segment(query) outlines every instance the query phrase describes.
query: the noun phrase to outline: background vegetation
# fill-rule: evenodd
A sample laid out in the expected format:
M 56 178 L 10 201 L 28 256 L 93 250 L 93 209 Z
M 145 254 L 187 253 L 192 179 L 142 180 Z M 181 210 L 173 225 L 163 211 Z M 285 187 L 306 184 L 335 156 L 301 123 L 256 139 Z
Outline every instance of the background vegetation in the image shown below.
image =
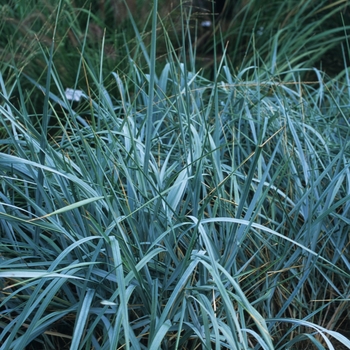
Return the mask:
M 180 3 L 154 2 L 154 12 L 149 2 L 128 2 L 131 13 L 118 2 L 36 1 L 1 4 L 0 152 L 0 349 L 350 349 L 348 301 L 350 289 L 349 234 L 350 143 L 349 132 L 350 81 L 347 68 L 348 46 L 348 15 L 346 1 L 247 1 L 227 2 L 220 15 L 210 13 L 211 3 L 192 6 Z M 201 26 L 202 20 L 211 20 L 212 26 L 206 29 Z

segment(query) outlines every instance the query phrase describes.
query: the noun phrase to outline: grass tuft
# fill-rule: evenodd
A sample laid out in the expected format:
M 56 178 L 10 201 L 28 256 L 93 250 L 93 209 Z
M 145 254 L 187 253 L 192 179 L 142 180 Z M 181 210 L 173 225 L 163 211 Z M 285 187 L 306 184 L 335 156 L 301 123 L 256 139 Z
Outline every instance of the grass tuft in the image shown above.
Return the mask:
M 212 79 L 198 66 L 197 48 L 192 41 L 192 22 L 187 19 L 183 6 L 183 23 L 179 36 L 187 48 L 179 54 L 166 30 L 166 23 L 153 12 L 151 47 L 134 21 L 133 28 L 137 47 L 126 51 L 126 70 L 116 69 L 106 76 L 104 66 L 106 40 L 103 36 L 97 67 L 85 45 L 89 44 L 85 34 L 72 92 L 61 77 L 53 51 L 41 50 L 47 65 L 45 86 L 13 64 L 0 75 L 0 133 L 0 214 L 1 236 L 0 265 L 0 349 L 118 349 L 260 349 L 350 348 L 348 307 L 350 284 L 349 239 L 350 181 L 349 106 L 349 75 L 346 69 L 331 81 L 318 68 L 309 68 L 305 52 L 290 54 L 298 41 L 291 38 L 282 48 L 280 40 L 292 26 L 282 27 L 272 38 L 267 51 L 254 48 L 252 58 L 233 70 L 224 42 L 215 38 L 225 49 L 216 51 Z M 157 63 L 156 26 L 161 27 L 166 50 L 166 64 Z M 301 41 L 317 27 L 315 23 L 297 36 Z M 331 8 L 323 4 L 314 8 L 314 15 Z M 301 79 L 310 73 L 318 78 L 310 82 Z M 45 101 L 40 111 L 31 101 Z M 255 45 L 255 35 L 249 35 L 249 45 Z M 79 88 L 82 73 L 87 88 Z M 297 12 L 304 15 L 308 2 Z

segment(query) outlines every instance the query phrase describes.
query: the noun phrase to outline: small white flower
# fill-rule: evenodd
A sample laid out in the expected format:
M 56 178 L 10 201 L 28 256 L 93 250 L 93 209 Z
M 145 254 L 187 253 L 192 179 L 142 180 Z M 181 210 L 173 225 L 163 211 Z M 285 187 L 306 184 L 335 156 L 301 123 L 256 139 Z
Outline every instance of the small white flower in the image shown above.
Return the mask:
M 212 23 L 211 21 L 207 20 L 206 21 L 202 21 L 201 24 L 201 25 L 203 28 L 207 28 L 211 27 Z
M 69 89 L 71 88 L 66 88 L 65 93 L 65 97 L 66 95 L 67 100 L 72 100 L 78 102 L 80 101 L 83 94 L 83 91 L 79 90 Z

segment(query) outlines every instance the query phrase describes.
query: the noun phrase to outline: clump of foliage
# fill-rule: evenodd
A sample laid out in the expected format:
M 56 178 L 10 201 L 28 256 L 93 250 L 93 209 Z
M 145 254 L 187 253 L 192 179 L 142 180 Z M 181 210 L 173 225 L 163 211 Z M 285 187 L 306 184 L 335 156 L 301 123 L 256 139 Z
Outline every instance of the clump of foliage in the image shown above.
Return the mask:
M 350 81 L 347 70 L 334 81 L 327 81 L 321 71 L 293 67 L 291 59 L 283 71 L 278 64 L 286 52 L 276 39 L 266 60 L 256 51 L 249 66 L 234 70 L 226 52 L 213 66 L 213 79 L 207 79 L 199 68 L 195 48 L 187 37 L 193 28 L 184 26 L 181 35 L 188 49 L 179 52 L 165 29 L 166 63 L 157 69 L 157 28 L 164 26 L 154 12 L 150 19 L 151 35 L 149 48 L 133 21 L 136 51 L 126 49 L 125 67 L 105 75 L 103 41 L 97 67 L 90 55 L 87 34 L 83 37 L 71 95 L 67 94 L 66 85 L 56 64 L 56 46 L 52 43 L 40 52 L 47 66 L 44 84 L 22 71 L 22 66 L 8 65 L 0 77 L 1 96 L 0 211 L 1 238 L 0 259 L 0 349 L 65 349 L 116 349 L 121 347 L 137 349 L 304 349 L 311 345 L 318 349 L 350 348 L 348 336 L 349 264 L 349 119 Z M 311 70 L 317 79 L 312 84 L 301 81 L 300 76 Z M 59 35 L 60 10 L 52 23 L 52 36 Z M 30 101 L 41 98 L 42 108 L 37 110 Z M 86 89 L 81 89 L 81 78 L 86 82 Z
M 223 8 L 209 1 L 199 0 L 170 2 L 163 0 L 158 0 L 159 21 L 157 27 L 157 59 L 161 68 L 166 62 L 169 36 L 181 61 L 191 61 L 190 53 L 195 52 L 197 66 L 210 68 L 221 59 L 224 51 L 231 69 L 235 72 L 250 65 L 254 65 L 257 51 L 264 62 L 273 59 L 269 64 L 280 71 L 285 71 L 288 66 L 308 68 L 315 65 L 331 74 L 338 74 L 344 66 L 341 44 L 345 42 L 349 15 L 346 1 L 324 0 L 303 0 L 273 1 L 269 2 L 258 0 L 225 1 Z M 140 36 L 146 48 L 151 44 L 152 38 L 151 9 L 152 5 L 149 1 L 123 0 L 105 0 L 101 1 L 81 0 L 62 2 L 57 26 L 54 25 L 59 2 L 51 0 L 30 0 L 25 2 L 12 0 L 0 7 L 0 61 L 13 64 L 36 80 L 44 83 L 46 63 L 41 52 L 48 50 L 55 29 L 55 65 L 63 85 L 74 86 L 82 49 L 85 53 L 91 68 L 99 69 L 99 55 L 103 46 L 104 56 L 104 75 L 117 70 L 126 73 L 129 65 L 127 58 L 131 55 L 136 63 L 145 69 L 148 65 L 140 48 L 140 40 L 135 36 L 134 24 L 140 29 Z M 87 88 L 83 74 L 78 77 L 81 86 Z M 212 25 L 206 29 L 201 26 L 203 20 L 210 21 Z M 272 54 L 274 48 L 279 52 Z

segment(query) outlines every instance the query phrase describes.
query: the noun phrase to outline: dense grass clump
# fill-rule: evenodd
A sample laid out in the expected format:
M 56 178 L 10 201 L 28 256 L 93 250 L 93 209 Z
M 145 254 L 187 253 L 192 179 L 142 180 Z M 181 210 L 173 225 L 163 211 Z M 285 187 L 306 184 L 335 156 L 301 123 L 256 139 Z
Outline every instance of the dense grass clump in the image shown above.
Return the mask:
M 177 1 L 157 0 L 158 22 L 156 33 L 152 29 L 152 2 L 140 0 L 75 0 L 58 2 L 54 0 L 29 0 L 25 2 L 12 0 L 0 6 L 0 62 L 14 64 L 37 81 L 44 84 L 47 63 L 43 56 L 42 52 L 49 49 L 55 31 L 55 67 L 63 85 L 72 86 L 78 81 L 81 87 L 88 88 L 83 72 L 77 75 L 80 65 L 80 56 L 83 51 L 90 68 L 98 71 L 101 52 L 104 57 L 103 71 L 106 76 L 113 70 L 128 74 L 130 55 L 144 72 L 148 66 L 142 47 L 149 49 L 155 33 L 157 38 L 157 60 L 159 64 L 158 73 L 166 62 L 169 48 L 169 40 L 180 60 L 195 63 L 197 67 L 206 67 L 206 76 L 213 78 L 212 66 L 220 62 L 224 53 L 232 70 L 236 73 L 251 65 L 256 65 L 257 51 L 259 57 L 275 71 L 283 72 L 291 66 L 302 68 L 316 67 L 333 76 L 337 75 L 344 67 L 342 46 L 346 40 L 350 22 L 350 13 L 346 1 L 326 0 L 289 0 L 268 2 L 259 0 L 230 0 L 213 2 L 205 0 Z M 134 25 L 140 30 L 139 36 L 135 36 Z M 212 23 L 209 27 L 202 27 L 203 21 Z M 309 73 L 305 80 L 313 80 L 314 76 Z M 304 76 L 306 72 L 299 71 L 300 76 Z M 23 82 L 25 89 L 31 87 Z M 33 103 L 41 103 L 35 99 Z M 57 12 L 59 16 L 56 22 Z
M 335 80 L 328 79 L 323 72 L 287 59 L 284 67 L 276 64 L 287 51 L 281 50 L 276 39 L 266 60 L 257 49 L 246 67 L 233 68 L 225 50 L 214 58 L 211 79 L 201 70 L 185 19 L 179 36 L 187 46 L 180 53 L 155 11 L 150 17 L 151 35 L 149 48 L 132 20 L 137 53 L 126 50 L 125 67 L 105 75 L 103 39 L 96 66 L 89 53 L 87 35 L 83 39 L 72 91 L 66 90 L 67 85 L 56 65 L 54 42 L 40 52 L 47 65 L 43 84 L 14 63 L 7 64 L 0 76 L 1 99 L 0 190 L 0 349 L 266 349 L 335 349 L 350 348 L 348 300 L 350 288 L 349 236 L 350 184 L 349 104 L 350 99 L 348 70 L 343 71 Z M 166 49 L 166 63 L 157 66 L 157 28 L 161 28 Z M 59 32 L 60 14 L 58 10 L 52 36 Z M 306 74 L 316 78 L 307 82 L 299 78 Z M 32 101 L 42 101 L 40 109 Z M 79 84 L 82 76 L 85 88 Z

